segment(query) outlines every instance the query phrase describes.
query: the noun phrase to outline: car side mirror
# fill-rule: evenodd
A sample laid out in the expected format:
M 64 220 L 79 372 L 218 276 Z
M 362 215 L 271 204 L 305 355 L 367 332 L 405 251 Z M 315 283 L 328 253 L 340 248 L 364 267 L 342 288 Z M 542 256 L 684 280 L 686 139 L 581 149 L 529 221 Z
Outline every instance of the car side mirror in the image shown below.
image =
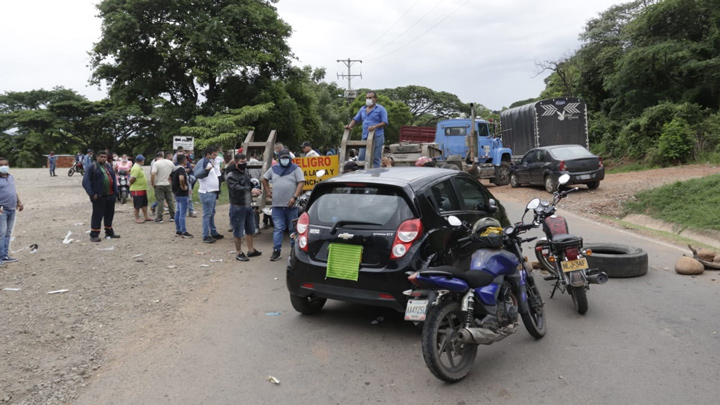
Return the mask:
M 487 204 L 479 203 L 475 207 L 477 211 L 486 211 L 492 214 L 496 212 L 497 212 L 498 208 L 495 200 L 491 198 L 488 202 Z

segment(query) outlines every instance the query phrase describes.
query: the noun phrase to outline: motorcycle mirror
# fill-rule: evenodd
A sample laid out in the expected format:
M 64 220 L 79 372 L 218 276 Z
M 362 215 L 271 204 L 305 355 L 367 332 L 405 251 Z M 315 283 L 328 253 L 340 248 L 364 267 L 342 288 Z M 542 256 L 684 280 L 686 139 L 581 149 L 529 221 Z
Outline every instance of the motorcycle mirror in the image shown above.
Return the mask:
M 526 207 L 526 211 L 529 210 L 533 210 L 539 206 L 540 204 L 540 199 L 538 198 L 534 198 L 528 203 Z
M 570 179 L 570 175 L 566 173 L 567 174 L 562 174 L 558 179 L 558 183 L 559 185 L 563 185 L 567 183 Z
M 316 172 L 317 179 L 318 178 L 320 178 L 325 175 L 326 171 L 324 170 L 320 170 Z
M 451 226 L 461 226 L 462 224 L 461 220 L 455 216 L 450 216 L 446 218 L 448 222 Z

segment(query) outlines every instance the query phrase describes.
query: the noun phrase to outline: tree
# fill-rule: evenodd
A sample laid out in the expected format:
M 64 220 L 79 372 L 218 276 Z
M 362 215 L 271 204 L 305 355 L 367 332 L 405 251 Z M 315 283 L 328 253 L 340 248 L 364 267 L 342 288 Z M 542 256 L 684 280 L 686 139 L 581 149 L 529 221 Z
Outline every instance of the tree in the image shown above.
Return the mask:
M 110 95 L 115 99 L 142 105 L 145 110 L 155 104 L 159 96 L 175 106 L 195 107 L 202 102 L 203 112 L 212 113 L 217 105 L 227 83 L 237 79 L 248 81 L 264 78 L 269 79 L 283 76 L 289 65 L 291 55 L 286 39 L 291 35 L 291 27 L 279 18 L 272 1 L 250 0 L 103 0 L 97 7 L 102 21 L 102 38 L 94 45 L 91 55 L 91 64 L 94 69 L 92 82 L 96 84 L 106 81 L 110 89 Z M 184 116 L 186 120 L 195 115 L 194 111 Z
M 379 95 L 385 95 L 394 101 L 399 101 L 405 104 L 410 108 L 411 118 L 410 125 L 417 125 L 421 126 L 434 125 L 437 121 L 470 112 L 470 106 L 462 102 L 456 95 L 442 91 L 438 92 L 426 87 L 420 86 L 412 85 L 390 89 L 385 89 L 377 91 Z
M 191 136 L 195 137 L 195 150 L 201 150 L 209 146 L 221 146 L 225 149 L 235 149 L 243 142 L 248 131 L 253 128 L 252 124 L 258 121 L 259 118 L 268 114 L 272 110 L 273 104 L 261 104 L 263 105 L 248 106 L 235 110 L 230 110 L 226 112 L 219 112 L 209 117 L 201 116 L 195 117 L 195 125 L 182 127 L 179 132 L 185 136 Z

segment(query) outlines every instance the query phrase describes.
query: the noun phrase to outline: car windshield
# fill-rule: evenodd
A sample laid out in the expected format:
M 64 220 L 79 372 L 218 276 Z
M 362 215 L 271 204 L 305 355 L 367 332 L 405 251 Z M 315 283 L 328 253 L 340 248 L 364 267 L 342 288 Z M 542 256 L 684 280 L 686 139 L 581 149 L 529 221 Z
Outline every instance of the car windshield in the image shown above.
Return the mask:
M 595 156 L 583 147 L 578 145 L 579 146 L 569 146 L 561 148 L 554 148 L 550 150 L 551 154 L 558 160 L 568 160 L 580 158 L 592 157 Z
M 332 226 L 341 221 L 345 223 L 345 226 L 359 228 L 396 229 L 402 222 L 413 217 L 412 211 L 405 201 L 394 189 L 369 185 L 349 187 L 340 185 L 329 190 L 319 197 L 311 206 L 308 212 L 311 224 Z

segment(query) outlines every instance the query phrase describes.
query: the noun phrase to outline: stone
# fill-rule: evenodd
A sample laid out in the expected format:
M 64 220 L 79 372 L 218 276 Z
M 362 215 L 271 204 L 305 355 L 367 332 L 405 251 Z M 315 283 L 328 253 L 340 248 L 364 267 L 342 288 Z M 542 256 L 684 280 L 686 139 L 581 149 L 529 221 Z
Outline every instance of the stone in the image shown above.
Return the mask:
M 719 254 L 715 256 L 713 260 L 713 262 L 718 263 L 720 263 L 720 254 Z
M 704 273 L 704 265 L 694 258 L 683 256 L 678 259 L 675 265 L 675 271 L 680 274 L 687 275 L 698 275 Z
M 716 257 L 717 253 L 708 249 L 700 248 L 702 249 L 699 249 L 697 254 L 700 259 L 706 261 L 712 261 Z

